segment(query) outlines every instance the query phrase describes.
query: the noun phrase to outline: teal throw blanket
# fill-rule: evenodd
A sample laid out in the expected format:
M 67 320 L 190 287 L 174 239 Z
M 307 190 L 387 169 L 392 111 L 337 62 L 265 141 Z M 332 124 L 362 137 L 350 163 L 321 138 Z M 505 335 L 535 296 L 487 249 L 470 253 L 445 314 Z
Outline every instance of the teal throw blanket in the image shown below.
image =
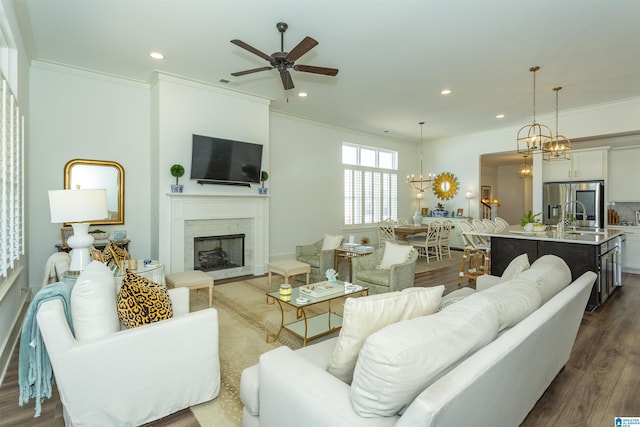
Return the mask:
M 45 397 L 50 399 L 52 392 L 53 375 L 51 364 L 36 319 L 36 314 L 43 303 L 51 300 L 60 299 L 63 305 L 69 327 L 73 330 L 71 318 L 70 297 L 73 284 L 58 282 L 43 287 L 34 297 L 25 316 L 22 328 L 19 352 L 19 365 L 18 380 L 20 389 L 19 406 L 23 406 L 31 398 L 35 398 L 35 413 L 34 418 L 41 415 L 41 404 Z

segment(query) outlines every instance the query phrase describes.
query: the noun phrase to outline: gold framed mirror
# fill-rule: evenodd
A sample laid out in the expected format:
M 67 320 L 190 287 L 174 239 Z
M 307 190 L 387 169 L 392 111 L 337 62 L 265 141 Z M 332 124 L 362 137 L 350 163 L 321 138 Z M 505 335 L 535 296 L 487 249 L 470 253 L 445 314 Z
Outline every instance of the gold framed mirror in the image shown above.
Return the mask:
M 91 160 L 83 159 L 74 159 L 67 162 L 64 168 L 64 188 L 67 189 L 79 188 L 84 189 L 96 189 L 105 188 L 107 191 L 107 196 L 108 218 L 89 222 L 93 225 L 113 225 L 124 224 L 124 169 L 120 164 L 112 161 Z
M 437 175 L 432 187 L 433 192 L 436 197 L 441 200 L 448 200 L 453 198 L 457 193 L 459 189 L 459 182 L 456 176 L 448 172 L 444 172 Z

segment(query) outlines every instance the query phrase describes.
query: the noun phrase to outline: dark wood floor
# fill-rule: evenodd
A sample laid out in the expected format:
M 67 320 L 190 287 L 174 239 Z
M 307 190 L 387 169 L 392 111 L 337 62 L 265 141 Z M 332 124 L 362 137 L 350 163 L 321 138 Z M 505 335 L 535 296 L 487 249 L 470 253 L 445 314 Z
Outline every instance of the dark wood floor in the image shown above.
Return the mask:
M 570 360 L 539 400 L 522 425 L 526 427 L 567 426 L 594 427 L 614 425 L 614 416 L 640 416 L 640 275 L 623 274 L 623 287 L 616 290 L 604 306 L 592 313 L 585 313 Z M 42 417 L 33 419 L 33 401 L 24 407 L 18 407 L 17 361 L 17 351 L 15 351 L 0 391 L 0 426 L 63 426 L 62 409 L 55 387 L 53 398 L 44 400 Z M 445 285 L 447 293 L 458 288 L 457 282 L 459 267 L 453 266 L 416 275 L 415 286 Z M 196 425 L 190 413 L 182 412 L 152 424 L 156 426 L 190 427 Z M 465 279 L 461 285 L 475 287 L 474 282 Z

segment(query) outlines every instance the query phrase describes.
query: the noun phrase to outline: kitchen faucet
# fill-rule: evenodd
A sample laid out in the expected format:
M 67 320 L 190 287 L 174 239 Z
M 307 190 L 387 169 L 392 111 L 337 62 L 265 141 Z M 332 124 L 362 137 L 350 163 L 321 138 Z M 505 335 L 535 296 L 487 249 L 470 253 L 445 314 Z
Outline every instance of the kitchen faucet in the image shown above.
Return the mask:
M 586 206 L 581 202 L 577 200 L 573 201 L 570 201 L 566 203 L 563 207 L 561 214 L 561 223 L 564 228 L 565 220 L 565 211 L 567 206 L 569 206 L 574 205 L 573 216 L 575 219 L 577 212 L 577 206 L 579 205 L 582 207 L 583 211 L 583 220 L 587 213 L 586 210 Z

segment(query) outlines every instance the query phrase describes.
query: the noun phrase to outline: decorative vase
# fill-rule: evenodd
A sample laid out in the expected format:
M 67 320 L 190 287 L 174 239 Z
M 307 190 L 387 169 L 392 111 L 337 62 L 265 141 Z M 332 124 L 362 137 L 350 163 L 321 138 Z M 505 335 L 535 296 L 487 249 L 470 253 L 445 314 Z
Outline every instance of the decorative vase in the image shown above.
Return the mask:
M 268 194 L 267 193 L 268 188 L 264 187 L 259 187 L 259 194 L 264 195 Z
M 183 193 L 183 185 L 171 185 L 171 192 L 174 193 Z
M 534 230 L 534 223 L 528 223 L 524 225 L 524 231 L 527 232 L 533 232 Z
M 422 216 L 421 216 L 419 211 L 415 211 L 413 218 L 414 224 L 416 226 L 420 226 L 422 222 Z

